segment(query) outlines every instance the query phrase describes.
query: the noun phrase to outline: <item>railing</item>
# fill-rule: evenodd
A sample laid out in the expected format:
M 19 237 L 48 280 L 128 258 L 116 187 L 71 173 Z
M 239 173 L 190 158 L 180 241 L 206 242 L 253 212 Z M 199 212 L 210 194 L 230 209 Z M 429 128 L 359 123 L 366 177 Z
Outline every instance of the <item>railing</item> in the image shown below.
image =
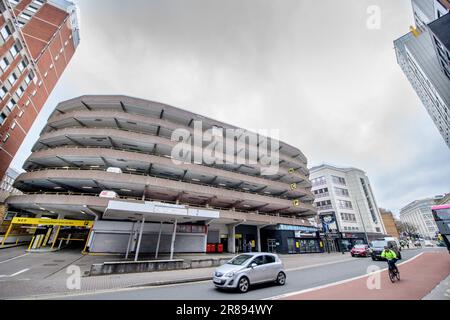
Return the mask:
M 154 198 L 146 197 L 142 197 L 122 196 L 118 195 L 116 198 L 124 200 L 143 201 L 161 202 L 162 203 L 184 205 L 195 208 L 202 208 L 237 212 L 251 214 L 256 214 L 266 216 L 279 217 L 288 218 L 296 220 L 304 220 L 304 218 L 293 216 L 282 215 L 278 213 L 259 212 L 253 211 L 247 211 L 238 209 L 234 209 L 217 206 L 206 205 L 198 204 L 193 205 L 189 203 L 179 202 L 167 200 L 162 200 Z M 99 195 L 94 194 L 90 193 L 72 192 L 24 192 L 23 195 L 32 195 L 71 196 L 86 196 L 94 198 L 101 198 Z M 110 199 L 108 198 L 102 198 L 104 199 Z M 9 213 L 13 211 L 8 211 Z
M 110 129 L 128 132 L 140 134 L 149 135 L 153 137 L 164 138 L 168 138 L 163 136 L 149 132 L 136 130 L 134 130 L 126 129 L 121 127 L 115 126 L 117 127 L 109 127 L 107 126 L 103 127 L 99 127 L 91 126 L 89 127 L 85 127 L 83 128 L 90 129 Z M 52 129 L 52 130 L 47 132 L 47 133 L 60 131 L 60 130 L 69 129 L 80 129 L 80 126 L 68 126 L 70 127 L 66 127 L 59 129 Z M 290 162 L 299 165 L 299 164 L 294 158 L 290 158 L 287 156 L 285 161 L 282 162 Z M 305 175 L 307 174 L 308 170 L 305 165 L 305 164 L 300 161 L 300 165 Z M 289 166 L 286 167 L 289 168 Z M 171 141 L 173 140 L 168 140 Z M 289 160 L 294 160 L 292 161 Z
M 325 192 L 325 193 L 314 194 L 314 195 L 316 199 L 319 198 L 327 197 L 329 196 L 329 192 Z
M 164 176 L 164 177 L 159 176 L 135 171 L 122 171 L 122 174 L 137 175 L 150 177 L 164 179 L 179 182 L 187 183 L 193 185 L 197 185 L 219 189 L 224 189 L 232 191 L 245 193 L 255 195 L 265 196 L 271 198 L 282 200 L 295 200 L 297 197 L 289 198 L 282 198 L 269 194 L 261 194 L 259 193 L 241 189 L 238 190 L 236 189 L 224 186 L 219 187 L 212 185 L 199 182 L 195 181 L 194 182 L 190 181 L 177 179 L 169 177 Z M 83 171 L 102 171 L 107 172 L 107 168 L 98 167 L 100 168 L 78 167 L 48 167 L 46 168 L 39 168 L 30 170 L 27 172 L 38 172 L 52 170 L 74 171 L 78 170 Z M 306 192 L 303 196 L 307 196 Z M 283 194 L 286 190 L 283 190 Z
M 74 145 L 60 145 L 52 148 L 43 148 L 38 150 L 52 150 L 60 148 L 64 148 L 69 149 L 67 148 L 86 149 L 107 149 L 125 152 L 135 153 L 167 158 L 172 159 L 172 157 L 168 155 L 164 155 L 158 154 L 154 152 L 147 152 L 135 150 L 119 148 L 110 146 L 99 147 L 97 146 L 85 146 L 81 147 Z M 264 179 L 270 181 L 276 181 L 274 180 L 268 179 L 263 176 L 254 175 L 244 172 L 220 168 L 210 164 L 203 163 L 200 165 L 229 172 L 237 173 L 252 177 Z M 303 181 L 297 182 L 300 183 L 304 181 L 308 181 L 305 175 L 301 173 Z M 288 173 L 286 170 L 286 176 Z

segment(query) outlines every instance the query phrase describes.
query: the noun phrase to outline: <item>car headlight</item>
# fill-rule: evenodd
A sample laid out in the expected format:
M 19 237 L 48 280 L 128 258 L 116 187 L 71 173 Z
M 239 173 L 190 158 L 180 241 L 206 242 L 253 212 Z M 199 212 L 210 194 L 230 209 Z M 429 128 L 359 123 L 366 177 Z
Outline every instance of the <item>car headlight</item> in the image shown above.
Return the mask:
M 225 274 L 225 277 L 229 277 L 230 278 L 234 277 L 235 273 L 236 272 L 229 272 Z

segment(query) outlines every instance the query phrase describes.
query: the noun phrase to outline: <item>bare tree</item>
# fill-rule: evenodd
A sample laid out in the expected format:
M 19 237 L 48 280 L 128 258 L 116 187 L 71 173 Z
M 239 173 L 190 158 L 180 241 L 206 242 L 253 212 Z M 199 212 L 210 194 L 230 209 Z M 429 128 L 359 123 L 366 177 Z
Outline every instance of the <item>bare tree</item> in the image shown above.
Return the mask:
M 409 236 L 414 236 L 417 234 L 417 230 L 418 230 L 416 226 L 410 223 L 401 221 L 400 220 L 396 220 L 395 223 L 399 233 Z

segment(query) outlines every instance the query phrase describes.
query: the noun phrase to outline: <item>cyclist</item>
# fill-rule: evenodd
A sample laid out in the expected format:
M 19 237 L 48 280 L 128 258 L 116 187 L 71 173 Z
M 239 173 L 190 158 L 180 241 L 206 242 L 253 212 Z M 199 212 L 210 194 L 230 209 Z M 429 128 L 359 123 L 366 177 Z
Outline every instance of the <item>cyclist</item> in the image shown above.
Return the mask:
M 395 270 L 398 274 L 398 269 L 395 263 L 398 259 L 397 258 L 397 254 L 387 246 L 385 246 L 383 252 L 381 253 L 381 257 L 387 259 L 389 270 Z

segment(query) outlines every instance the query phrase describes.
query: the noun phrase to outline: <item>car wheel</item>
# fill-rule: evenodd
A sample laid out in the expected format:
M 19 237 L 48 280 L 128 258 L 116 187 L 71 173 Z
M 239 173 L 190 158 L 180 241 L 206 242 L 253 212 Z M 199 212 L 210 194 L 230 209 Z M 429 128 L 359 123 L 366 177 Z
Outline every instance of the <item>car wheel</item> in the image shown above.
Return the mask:
M 352 254 L 350 255 L 353 257 L 356 255 Z
M 277 276 L 276 283 L 281 286 L 284 285 L 285 285 L 286 281 L 286 276 L 284 272 L 279 272 Z
M 372 259 L 374 262 L 376 260 L 373 256 Z
M 238 290 L 242 293 L 246 293 L 248 291 L 250 284 L 250 283 L 247 277 L 243 277 L 239 279 L 238 286 Z

